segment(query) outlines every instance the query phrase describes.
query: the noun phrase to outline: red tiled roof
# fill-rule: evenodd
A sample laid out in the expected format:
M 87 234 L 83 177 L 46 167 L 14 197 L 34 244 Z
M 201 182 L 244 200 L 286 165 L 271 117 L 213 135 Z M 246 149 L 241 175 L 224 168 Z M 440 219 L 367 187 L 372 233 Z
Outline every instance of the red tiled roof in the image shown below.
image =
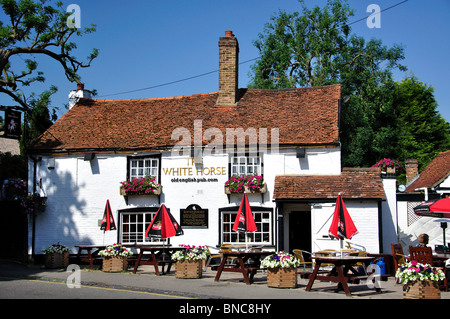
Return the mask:
M 182 127 L 188 129 L 193 139 L 194 133 L 194 120 L 202 120 L 203 131 L 208 128 L 217 128 L 221 130 L 225 142 L 226 128 L 256 128 L 267 128 L 268 134 L 267 143 L 270 147 L 270 132 L 272 128 L 279 128 L 279 145 L 328 145 L 338 143 L 338 100 L 340 96 L 340 84 L 331 86 L 277 90 L 245 89 L 240 90 L 241 97 L 236 106 L 216 106 L 218 93 L 203 94 L 166 98 L 131 100 L 100 100 L 82 99 L 43 134 L 30 148 L 36 152 L 72 151 L 89 149 L 94 150 L 139 150 L 175 146 L 181 138 L 171 139 L 173 130 Z
M 437 155 L 436 158 L 431 161 L 420 174 L 418 178 L 406 188 L 405 192 L 412 192 L 416 189 L 425 187 L 430 188 L 438 186 L 442 181 L 450 175 L 450 150 L 448 151 L 442 152 Z
M 276 176 L 275 180 L 274 197 L 275 200 L 291 200 L 314 199 L 336 199 L 340 192 L 344 199 L 384 199 L 385 195 L 379 170 L 372 168 L 344 168 L 340 175 L 290 175 Z

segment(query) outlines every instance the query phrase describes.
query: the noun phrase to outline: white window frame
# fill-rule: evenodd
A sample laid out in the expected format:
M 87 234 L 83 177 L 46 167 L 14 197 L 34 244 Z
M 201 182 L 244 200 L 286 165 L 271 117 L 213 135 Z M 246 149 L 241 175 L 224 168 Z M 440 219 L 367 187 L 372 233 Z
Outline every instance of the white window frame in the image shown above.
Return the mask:
M 262 175 L 262 160 L 261 156 L 231 156 L 231 174 L 232 176 L 236 175 L 240 176 L 247 175 L 254 175 L 252 174 Z
M 130 180 L 138 178 L 142 178 L 148 175 L 156 178 L 159 183 L 159 179 L 160 159 L 157 157 L 147 156 L 149 157 L 129 158 L 129 176 Z
M 221 210 L 220 237 L 220 242 L 222 243 L 241 244 L 246 243 L 250 245 L 268 245 L 273 244 L 274 233 L 273 222 L 273 212 L 271 209 L 263 210 L 258 210 L 258 208 L 252 208 L 252 213 L 253 213 L 257 230 L 252 233 L 239 233 L 232 230 L 233 225 L 237 215 L 237 210 Z M 246 242 L 245 236 L 248 238 Z
M 125 211 L 120 211 L 120 225 L 119 242 L 126 244 L 147 244 L 153 242 L 165 242 L 166 240 L 162 240 L 157 238 L 149 237 L 145 238 L 145 233 L 147 229 L 157 212 L 158 211 Z

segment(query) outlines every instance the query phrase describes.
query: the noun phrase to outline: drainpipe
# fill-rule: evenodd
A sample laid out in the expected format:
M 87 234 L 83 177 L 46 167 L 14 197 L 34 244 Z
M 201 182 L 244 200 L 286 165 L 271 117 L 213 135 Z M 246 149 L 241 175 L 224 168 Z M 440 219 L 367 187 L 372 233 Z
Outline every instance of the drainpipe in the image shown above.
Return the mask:
M 35 221 L 36 217 L 36 213 L 37 212 L 33 211 L 32 220 L 32 239 L 31 254 L 33 262 L 35 258 L 35 233 L 36 223 Z M 33 194 L 36 193 L 36 188 L 37 170 L 37 162 L 41 160 L 32 156 L 29 157 L 33 160 Z

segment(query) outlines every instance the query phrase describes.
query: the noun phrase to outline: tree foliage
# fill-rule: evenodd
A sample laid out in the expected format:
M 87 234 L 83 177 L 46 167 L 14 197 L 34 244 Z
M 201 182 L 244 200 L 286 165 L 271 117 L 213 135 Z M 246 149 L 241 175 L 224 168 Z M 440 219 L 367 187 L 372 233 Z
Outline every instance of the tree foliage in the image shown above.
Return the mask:
M 95 31 L 95 26 L 83 29 L 71 28 L 67 20 L 71 13 L 64 11 L 62 2 L 57 2 L 54 6 L 46 4 L 51 1 L 14 0 L 0 0 L 0 4 L 9 21 L 0 21 L 0 92 L 8 95 L 24 109 L 28 109 L 28 102 L 22 88 L 30 85 L 35 82 L 41 82 L 45 80 L 43 71 L 38 70 L 38 65 L 35 56 L 45 56 L 49 57 L 62 66 L 68 81 L 80 83 L 80 78 L 77 73 L 80 68 L 89 67 L 92 60 L 96 58 L 98 54 L 97 49 L 93 49 L 86 62 L 82 62 L 72 55 L 77 46 L 72 40 L 73 36 L 78 36 Z M 12 58 L 16 56 L 21 56 L 25 63 L 24 69 L 20 70 L 20 66 L 13 65 Z
M 324 8 L 316 7 L 309 10 L 302 0 L 300 0 L 301 12 L 288 13 L 283 11 L 274 16 L 254 43 L 260 52 L 260 57 L 252 68 L 251 87 L 264 88 L 282 88 L 302 86 L 317 86 L 342 83 L 342 96 L 346 102 L 342 104 L 340 135 L 342 146 L 342 161 L 344 166 L 371 166 L 380 158 L 380 153 L 395 147 L 388 140 L 395 135 L 395 125 L 385 122 L 382 118 L 389 118 L 392 105 L 393 70 L 398 69 L 403 71 L 407 68 L 400 63 L 404 58 L 404 49 L 398 44 L 390 48 L 382 44 L 381 40 L 373 39 L 367 41 L 362 37 L 352 34 L 348 19 L 353 16 L 353 12 L 345 1 L 329 0 Z
M 434 97 L 434 89 L 421 81 L 415 76 L 408 76 L 401 81 L 395 84 L 393 104 L 395 108 L 393 113 L 396 118 L 396 128 L 398 145 L 397 150 L 397 158 L 414 158 L 418 160 L 419 168 L 424 168 L 430 161 L 436 157 L 439 152 L 450 150 L 450 124 L 438 113 L 436 109 L 438 105 Z
M 27 157 L 27 147 L 51 126 L 57 118 L 56 112 L 56 108 L 52 108 L 52 112 L 48 109 L 51 102 L 51 97 L 57 90 L 56 86 L 51 86 L 50 89 L 45 91 L 38 96 L 32 94 L 29 99 L 30 109 L 24 119 L 23 127 L 20 142 L 20 151 L 23 156 Z

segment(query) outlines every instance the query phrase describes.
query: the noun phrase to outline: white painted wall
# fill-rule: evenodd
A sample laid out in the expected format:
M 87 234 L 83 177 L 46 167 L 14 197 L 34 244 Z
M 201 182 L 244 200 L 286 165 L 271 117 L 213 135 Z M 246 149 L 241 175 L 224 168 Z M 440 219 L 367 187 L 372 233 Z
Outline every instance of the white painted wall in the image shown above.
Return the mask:
M 102 218 L 107 198 L 109 199 L 117 226 L 119 226 L 118 211 L 125 208 L 147 206 L 159 207 L 158 198 L 146 196 L 128 196 L 128 206 L 119 192 L 120 182 L 127 178 L 127 154 L 97 154 L 92 161 L 85 161 L 82 155 L 54 156 L 56 157 L 43 156 L 42 161 L 38 162 L 36 175 L 41 195 L 48 197 L 48 205 L 45 211 L 36 218 L 35 252 L 40 253 L 42 249 L 57 242 L 73 248 L 78 244 L 112 244 L 118 240 L 118 230 L 105 232 L 100 230 L 99 222 Z M 240 195 L 232 195 L 229 200 L 224 191 L 224 184 L 228 177 L 228 155 L 212 155 L 204 157 L 202 167 L 210 169 L 202 173 L 183 156 L 172 157 L 170 151 L 162 154 L 161 184 L 164 186 L 160 201 L 168 206 L 175 218 L 179 220 L 180 210 L 191 204 L 196 204 L 209 209 L 209 229 L 184 229 L 184 235 L 170 239 L 172 244 L 213 245 L 218 244 L 219 220 L 219 208 L 234 206 L 239 206 L 242 198 Z M 295 149 L 282 149 L 278 154 L 265 154 L 263 171 L 268 190 L 262 203 L 260 194 L 248 194 L 250 205 L 275 208 L 275 204 L 272 200 L 275 176 L 283 174 L 339 174 L 341 169 L 340 164 L 340 149 L 336 148 L 316 148 L 306 150 L 306 158 L 297 159 Z M 164 170 L 164 168 L 187 168 L 181 176 Z M 29 183 L 31 192 L 33 179 L 33 162 L 29 161 Z M 196 178 L 195 182 L 176 182 L 175 178 Z M 211 175 L 211 168 L 215 168 L 215 173 L 223 168 L 224 175 Z M 204 178 L 213 178 L 218 180 L 213 182 L 196 182 Z M 29 236 L 29 246 L 31 251 L 31 238 L 32 232 L 30 223 Z M 54 159 L 55 167 L 49 169 L 49 164 Z M 274 213 L 274 227 L 276 222 L 276 217 Z
M 374 201 L 372 202 L 366 201 L 362 202 L 348 201 L 343 200 L 358 232 L 350 241 L 351 242 L 365 247 L 368 252 L 375 253 L 379 253 L 379 236 L 378 207 L 378 203 Z M 339 240 L 333 240 L 328 237 L 328 231 L 331 225 L 333 215 L 335 207 L 335 203 L 316 203 L 311 206 L 312 216 L 312 248 L 313 252 L 325 249 L 340 249 L 340 244 Z M 343 247 L 346 247 L 346 240 L 344 240 Z
M 397 226 L 397 212 L 396 189 L 396 179 L 388 177 L 382 179 L 384 189 L 386 197 L 386 201 L 382 201 L 382 228 L 383 252 L 390 254 L 392 250 L 391 249 L 391 243 L 395 243 L 398 241 Z
M 416 246 L 418 243 L 418 236 L 423 233 L 429 234 L 429 245 L 434 250 L 435 245 L 443 245 L 443 232 L 439 222 L 436 222 L 437 218 L 423 216 L 419 217 L 414 216 L 414 222 L 408 226 L 408 202 L 404 201 L 397 201 L 398 223 L 398 242 L 402 244 L 405 254 L 408 254 L 408 246 Z M 447 246 L 450 242 L 450 223 L 447 223 L 447 226 L 445 239 Z M 409 206 L 414 207 L 422 202 L 414 202 Z M 414 214 L 411 211 L 410 214 Z

